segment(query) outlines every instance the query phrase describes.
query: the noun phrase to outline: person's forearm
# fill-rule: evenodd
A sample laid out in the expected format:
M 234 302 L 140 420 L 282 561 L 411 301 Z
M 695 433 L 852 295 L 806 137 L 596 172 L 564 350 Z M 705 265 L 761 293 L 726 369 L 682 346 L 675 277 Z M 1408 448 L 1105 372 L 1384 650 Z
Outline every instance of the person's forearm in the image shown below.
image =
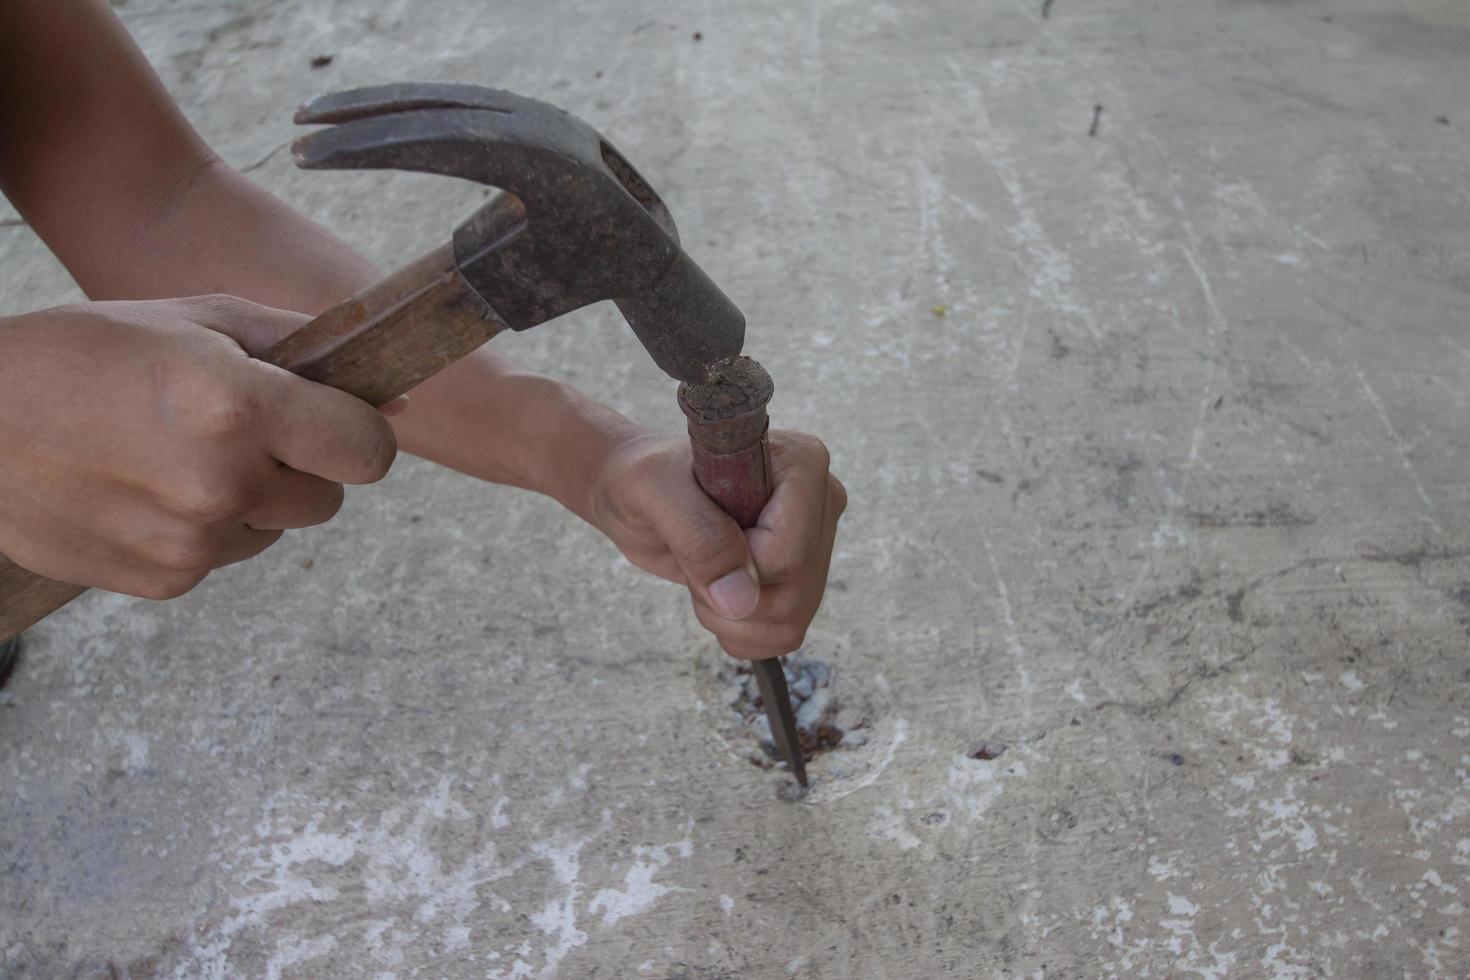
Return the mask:
M 141 52 L 103 0 L 8 0 L 0 5 L 0 188 L 92 299 L 162 298 L 209 292 L 231 293 L 272 305 L 316 313 L 377 278 L 372 266 L 322 229 L 301 218 L 218 160 L 178 109 Z
M 378 280 L 380 272 L 365 258 L 324 228 L 312 222 L 222 162 L 210 158 L 169 201 L 166 214 L 135 236 L 126 258 L 88 265 L 77 277 L 90 296 L 100 299 L 142 299 L 220 293 L 237 296 L 265 305 L 315 315 Z
M 481 350 L 450 367 L 413 391 L 408 409 L 392 420 L 404 449 L 487 481 L 521 487 L 549 495 L 583 518 L 593 523 L 589 493 L 604 459 L 614 447 L 646 431 L 616 412 L 589 399 L 562 382 L 525 370 L 487 350 Z

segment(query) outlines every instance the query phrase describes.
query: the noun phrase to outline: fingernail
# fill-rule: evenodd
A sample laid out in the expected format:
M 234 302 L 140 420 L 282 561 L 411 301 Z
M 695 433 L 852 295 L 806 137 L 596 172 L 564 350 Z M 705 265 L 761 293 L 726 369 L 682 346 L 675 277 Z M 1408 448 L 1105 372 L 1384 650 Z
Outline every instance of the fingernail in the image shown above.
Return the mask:
M 717 612 L 727 619 L 742 619 L 754 611 L 759 599 L 759 591 L 754 580 L 747 570 L 741 569 L 730 573 L 711 584 L 709 588 L 711 600 Z
M 410 399 L 408 395 L 400 395 L 379 406 L 379 411 L 386 417 L 393 417 L 399 415 L 408 407 Z

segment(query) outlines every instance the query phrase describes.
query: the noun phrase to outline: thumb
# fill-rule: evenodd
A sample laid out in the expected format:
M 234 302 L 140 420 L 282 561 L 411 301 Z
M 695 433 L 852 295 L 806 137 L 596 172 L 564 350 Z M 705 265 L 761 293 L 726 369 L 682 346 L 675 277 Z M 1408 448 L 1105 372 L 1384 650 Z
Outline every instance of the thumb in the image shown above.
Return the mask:
M 760 598 L 759 577 L 744 533 L 737 523 L 695 487 L 685 508 L 669 508 L 664 512 L 676 514 L 663 532 L 667 545 L 697 597 L 725 619 L 738 620 L 747 617 L 755 610 Z
M 194 305 L 195 321 L 201 326 L 231 338 L 248 354 L 257 358 L 267 353 L 281 341 L 305 327 L 313 318 L 304 314 L 262 305 L 237 297 L 225 295 L 211 295 L 190 298 L 184 301 Z M 400 414 L 408 407 L 408 396 L 401 395 L 378 407 L 389 417 Z
M 267 352 L 281 340 L 303 327 L 311 318 L 303 314 L 262 305 L 237 297 L 222 295 L 191 297 L 187 302 L 194 306 L 194 319 L 199 325 L 234 339 L 248 354 L 257 357 Z

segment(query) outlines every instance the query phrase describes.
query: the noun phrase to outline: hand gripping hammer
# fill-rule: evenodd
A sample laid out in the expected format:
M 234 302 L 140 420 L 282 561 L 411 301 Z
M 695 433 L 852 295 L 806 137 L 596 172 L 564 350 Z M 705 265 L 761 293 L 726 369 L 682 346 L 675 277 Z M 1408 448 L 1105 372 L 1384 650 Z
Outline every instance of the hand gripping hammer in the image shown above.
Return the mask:
M 264 355 L 264 359 L 304 377 L 345 391 L 379 405 L 407 391 L 507 328 L 521 331 L 597 301 L 612 300 L 661 370 L 690 386 L 718 383 L 719 364 L 741 353 L 745 318 L 682 249 L 671 214 L 649 184 L 599 132 L 557 107 L 502 91 L 467 85 L 410 83 L 357 89 L 316 97 L 295 114 L 299 124 L 332 124 L 298 140 L 292 148 L 297 165 L 307 169 L 403 169 L 470 179 L 503 190 L 455 230 L 450 241 L 314 319 Z M 0 639 L 15 635 L 85 590 L 35 575 L 0 556 Z M 767 711 L 782 711 L 793 745 L 792 769 L 801 772 L 789 699 L 782 689 L 779 706 L 767 699 Z

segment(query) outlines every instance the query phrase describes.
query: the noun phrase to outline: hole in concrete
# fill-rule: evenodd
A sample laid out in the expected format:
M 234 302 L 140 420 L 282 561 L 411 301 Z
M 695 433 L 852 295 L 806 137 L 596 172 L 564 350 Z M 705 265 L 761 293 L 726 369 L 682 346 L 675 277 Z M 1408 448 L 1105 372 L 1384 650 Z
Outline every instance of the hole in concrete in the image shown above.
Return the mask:
M 809 759 L 820 753 L 831 749 L 839 745 L 843 740 L 845 733 L 834 725 L 825 722 L 820 724 L 812 731 L 798 728 L 798 737 L 805 758 Z
M 804 791 L 789 776 L 772 743 L 758 687 L 749 664 L 726 656 L 711 657 L 696 675 L 698 709 L 732 758 L 781 775 L 766 782 L 776 798 L 816 805 L 833 802 L 871 781 L 893 761 L 896 747 L 904 741 L 908 724 L 884 683 L 850 660 L 847 638 L 813 629 L 802 649 L 782 659 L 788 685 L 803 722 L 798 727 L 811 785 Z
M 854 748 L 867 744 L 866 719 L 853 719 L 842 711 L 833 689 L 833 671 L 827 663 L 799 652 L 784 658 L 783 668 L 795 711 L 800 746 L 807 763 L 827 752 L 840 748 Z M 741 662 L 729 667 L 727 681 L 736 688 L 727 702 L 739 719 L 742 728 L 755 737 L 761 752 L 750 756 L 750 762 L 762 768 L 771 768 L 781 760 L 773 740 L 756 679 L 749 664 Z
M 973 744 L 966 753 L 969 758 L 984 761 L 990 761 L 1000 758 L 1007 750 L 1008 746 L 1002 742 L 986 740 L 982 740 Z

